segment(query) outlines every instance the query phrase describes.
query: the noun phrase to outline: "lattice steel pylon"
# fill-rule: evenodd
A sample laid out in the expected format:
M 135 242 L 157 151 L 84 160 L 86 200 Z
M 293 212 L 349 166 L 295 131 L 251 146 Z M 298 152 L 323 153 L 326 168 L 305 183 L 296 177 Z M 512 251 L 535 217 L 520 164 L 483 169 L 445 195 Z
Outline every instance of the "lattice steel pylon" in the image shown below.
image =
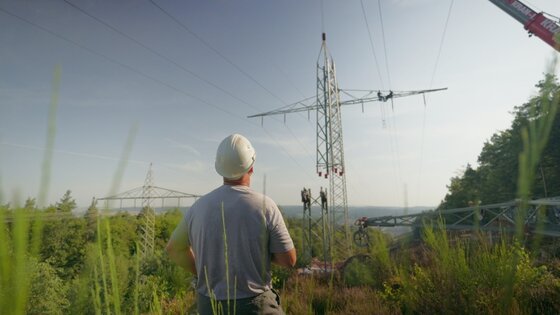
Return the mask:
M 445 90 L 445 88 L 411 91 L 388 91 L 372 90 L 347 90 L 339 89 L 336 77 L 335 64 L 327 49 L 326 36 L 323 32 L 321 49 L 316 67 L 317 75 L 316 96 L 270 111 L 249 116 L 247 118 L 262 117 L 276 115 L 285 115 L 291 113 L 316 111 L 316 170 L 319 176 L 329 180 L 328 197 L 328 205 L 322 212 L 322 221 L 329 224 L 324 224 L 322 234 L 330 236 L 323 240 L 323 247 L 332 255 L 339 256 L 349 254 L 352 248 L 348 213 L 348 205 L 346 183 L 346 167 L 344 159 L 344 151 L 341 107 L 347 105 L 357 105 L 372 102 L 387 102 L 397 98 Z M 341 101 L 341 93 L 346 99 Z M 361 96 L 356 96 L 357 92 Z
M 154 251 L 155 233 L 155 212 L 152 203 L 154 196 L 155 198 L 152 165 L 150 162 L 150 166 L 146 176 L 144 184 L 142 188 L 142 224 L 139 232 L 141 241 L 140 244 L 140 256 L 144 258 L 152 255 Z
M 348 211 L 345 170 L 343 136 L 340 98 L 334 62 L 327 49 L 325 33 L 323 33 L 320 54 L 317 64 L 317 81 L 316 94 L 317 98 L 316 123 L 316 141 L 317 145 L 316 156 L 316 170 L 319 176 L 323 176 L 329 180 L 329 188 L 327 213 L 329 217 L 328 238 L 328 244 L 324 244 L 332 254 L 333 244 L 338 243 L 336 248 L 342 250 L 344 254 L 350 253 L 351 247 L 348 219 Z M 339 234 L 338 227 L 342 227 L 342 240 Z
M 134 201 L 133 208 L 136 208 L 136 201 L 141 201 L 142 208 L 140 212 L 141 219 L 141 223 L 138 230 L 139 238 L 139 254 L 142 259 L 149 257 L 153 254 L 155 247 L 155 224 L 156 218 L 154 201 L 161 200 L 161 207 L 164 207 L 164 201 L 170 199 L 177 200 L 177 208 L 181 207 L 180 200 L 187 198 L 197 198 L 201 196 L 155 186 L 152 169 L 152 164 L 150 163 L 149 169 L 144 182 L 143 186 L 132 189 L 119 194 L 97 199 L 98 200 L 104 200 L 108 209 L 108 201 L 120 201 L 120 208 L 123 208 L 123 201 Z

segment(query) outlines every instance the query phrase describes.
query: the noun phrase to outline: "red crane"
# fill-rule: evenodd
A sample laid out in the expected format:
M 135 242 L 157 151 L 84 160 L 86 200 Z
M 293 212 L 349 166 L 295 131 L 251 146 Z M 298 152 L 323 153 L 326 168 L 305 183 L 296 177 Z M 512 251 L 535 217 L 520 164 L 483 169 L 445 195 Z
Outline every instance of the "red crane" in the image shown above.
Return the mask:
M 516 0 L 489 0 L 518 21 L 523 25 L 530 35 L 535 35 L 551 46 L 555 49 L 560 52 L 560 23 L 548 18 L 544 12 L 540 12 L 538 13 L 527 6 L 520 1 Z

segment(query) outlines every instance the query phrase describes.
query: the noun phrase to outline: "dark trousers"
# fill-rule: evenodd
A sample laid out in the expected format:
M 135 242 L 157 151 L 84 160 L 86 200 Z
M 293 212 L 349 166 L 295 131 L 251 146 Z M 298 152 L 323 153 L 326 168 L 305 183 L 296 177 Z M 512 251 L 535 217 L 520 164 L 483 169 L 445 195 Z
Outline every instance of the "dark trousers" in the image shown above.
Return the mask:
M 200 315 L 234 315 L 283 315 L 285 314 L 280 305 L 280 299 L 278 294 L 272 289 L 254 297 L 232 300 L 227 301 L 227 300 L 213 300 L 201 294 L 197 294 L 197 310 Z

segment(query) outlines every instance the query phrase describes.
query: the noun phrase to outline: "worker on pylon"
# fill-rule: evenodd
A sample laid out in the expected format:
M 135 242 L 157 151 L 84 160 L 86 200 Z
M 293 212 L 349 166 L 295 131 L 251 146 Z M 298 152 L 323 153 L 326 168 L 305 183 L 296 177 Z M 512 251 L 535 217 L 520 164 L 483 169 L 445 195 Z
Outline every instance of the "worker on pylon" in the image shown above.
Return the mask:
M 320 189 L 320 192 L 321 206 L 324 211 L 327 207 L 327 193 L 325 189 L 324 191 L 322 186 Z
M 386 97 L 385 96 L 385 101 L 386 101 L 393 98 L 393 92 L 392 89 Z

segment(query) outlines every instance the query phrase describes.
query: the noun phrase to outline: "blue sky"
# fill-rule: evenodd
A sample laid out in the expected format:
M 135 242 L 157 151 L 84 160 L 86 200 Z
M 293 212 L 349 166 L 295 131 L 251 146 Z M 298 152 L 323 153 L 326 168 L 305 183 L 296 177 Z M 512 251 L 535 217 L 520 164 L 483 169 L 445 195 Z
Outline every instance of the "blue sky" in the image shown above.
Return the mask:
M 250 115 L 271 110 L 316 94 L 315 69 L 321 43 L 321 31 L 327 32 L 327 45 L 336 63 L 339 86 L 344 89 L 405 90 L 448 87 L 447 91 L 427 95 L 425 107 L 422 96 L 396 99 L 392 109 L 389 103 L 376 103 L 343 109 L 343 124 L 349 204 L 379 206 L 436 206 L 444 196 L 450 178 L 460 173 L 467 163 L 474 165 L 484 142 L 495 132 L 509 127 L 512 109 L 536 93 L 534 86 L 541 78 L 554 51 L 538 38 L 529 38 L 521 25 L 487 0 L 455 1 L 445 29 L 451 1 L 433 0 L 337 1 L 185 1 L 153 0 L 193 33 L 188 32 L 149 1 L 101 1 L 67 0 L 92 16 L 86 15 L 64 1 L 1 1 L 0 6 L 0 191 L 4 202 L 38 196 L 55 67 L 60 66 L 61 74 L 53 160 L 47 202 L 54 203 L 70 188 L 80 207 L 87 206 L 92 197 L 108 196 L 130 129 L 138 128 L 125 170 L 119 182 L 118 192 L 141 186 L 151 161 L 156 185 L 193 194 L 202 194 L 221 184 L 212 166 L 218 141 L 235 131 L 249 138 L 258 152 L 253 187 L 265 191 L 281 205 L 298 204 L 301 187 L 310 187 L 315 192 L 329 184 L 315 174 L 315 121 L 302 114 L 265 119 L 262 127 L 259 119 L 246 119 Z M 525 1 L 536 10 L 560 15 L 560 3 L 542 0 Z M 362 3 L 368 23 L 377 63 L 371 49 Z

